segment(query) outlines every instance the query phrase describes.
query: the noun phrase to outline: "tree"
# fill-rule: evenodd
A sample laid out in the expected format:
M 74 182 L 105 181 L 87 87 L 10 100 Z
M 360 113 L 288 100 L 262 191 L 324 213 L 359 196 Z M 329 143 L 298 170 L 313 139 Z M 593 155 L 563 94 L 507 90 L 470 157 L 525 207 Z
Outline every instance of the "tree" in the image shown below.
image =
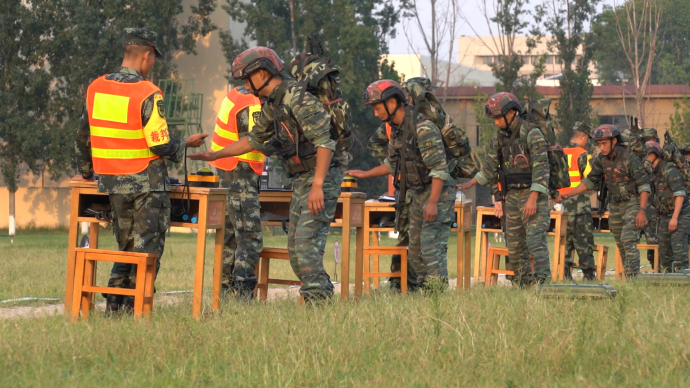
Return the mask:
M 591 23 L 597 12 L 596 7 L 600 0 L 567 0 L 563 2 L 555 2 L 538 7 L 537 13 L 544 18 L 544 26 L 546 30 L 552 37 L 549 43 L 550 48 L 557 53 L 562 63 L 562 74 L 560 80 L 561 94 L 556 108 L 557 112 L 555 120 L 560 129 L 558 141 L 562 144 L 566 144 L 572 135 L 572 129 L 576 121 L 582 121 L 591 125 L 592 110 L 589 104 L 593 90 L 593 85 L 589 78 L 590 74 L 589 67 L 595 51 L 594 36 L 586 31 L 587 25 Z M 582 53 L 578 55 L 580 48 Z
M 38 174 L 48 159 L 45 151 L 49 143 L 45 117 L 50 77 L 46 69 L 46 59 L 41 53 L 42 41 L 45 31 L 45 23 L 31 10 L 40 2 L 34 1 L 7 0 L 0 3 L 0 89 L 0 164 L 0 168 L 9 193 L 9 235 L 15 235 L 15 198 L 22 165 L 26 165 L 33 172 Z
M 223 7 L 233 20 L 247 24 L 242 39 L 233 39 L 228 33 L 222 34 L 223 49 L 228 62 L 232 62 L 238 53 L 249 46 L 248 40 L 258 45 L 270 47 L 278 53 L 284 61 L 288 62 L 300 51 L 306 50 L 306 35 L 318 31 L 325 46 L 326 55 L 332 58 L 333 64 L 340 69 L 341 89 L 352 110 L 351 127 L 356 139 L 352 152 L 353 160 L 349 167 L 368 170 L 379 163 L 369 154 L 366 145 L 369 139 L 381 122 L 373 116 L 372 110 L 361 103 L 361 96 L 367 85 L 380 78 L 383 72 L 390 78 L 393 67 L 387 63 L 380 63 L 380 57 L 388 52 L 387 40 L 394 35 L 399 13 L 390 1 L 382 2 L 374 0 L 269 0 L 258 2 L 245 2 L 238 0 L 227 0 Z M 372 196 L 385 192 L 385 179 L 359 181 L 359 188 Z M 293 37 L 294 32 L 295 42 L 285 37 Z
M 677 145 L 681 146 L 685 143 L 690 141 L 690 101 L 686 95 L 679 101 L 674 101 L 675 112 L 670 117 L 670 126 L 668 130 L 672 138 Z
M 491 97 L 477 88 L 472 106 L 472 108 L 476 118 L 477 125 L 479 129 L 479 137 L 478 141 L 479 145 L 476 147 L 476 151 L 482 160 L 484 160 L 489 150 L 490 141 L 497 129 L 492 118 L 486 116 L 485 109 L 486 101 Z
M 532 54 L 541 38 L 541 34 L 538 28 L 530 27 L 529 20 L 534 17 L 527 9 L 530 0 L 481 0 L 480 9 L 489 32 L 489 38 L 482 38 L 470 20 L 465 14 L 461 13 L 463 19 L 480 39 L 481 44 L 490 50 L 497 60 L 491 65 L 493 74 L 500 82 L 496 89 L 514 93 L 518 98 L 525 99 L 541 97 L 536 90 L 536 81 L 544 74 L 545 55 L 540 55 L 532 73 L 526 76 L 520 76 L 520 70 L 524 64 L 523 56 Z M 526 43 L 527 48 L 524 53 L 516 47 L 516 39 L 525 33 L 529 34 Z

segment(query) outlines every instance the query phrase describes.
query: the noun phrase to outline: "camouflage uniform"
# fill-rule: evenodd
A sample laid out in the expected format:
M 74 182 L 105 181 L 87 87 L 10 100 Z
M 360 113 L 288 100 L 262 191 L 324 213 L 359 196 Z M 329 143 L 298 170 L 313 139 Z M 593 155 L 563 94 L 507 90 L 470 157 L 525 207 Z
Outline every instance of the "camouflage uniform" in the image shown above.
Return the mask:
M 594 244 L 591 202 L 589 195 L 582 195 L 564 200 L 563 204 L 567 213 L 567 226 L 565 256 L 565 263 L 570 266 L 574 263 L 572 251 L 577 250 L 579 261 L 579 266 L 582 270 L 593 269 L 594 267 L 593 248 Z M 588 163 L 586 152 L 579 155 L 577 162 L 580 173 L 580 178 L 584 177 L 584 172 Z M 568 147 L 580 147 L 576 144 L 570 143 Z
M 673 272 L 673 262 L 680 262 L 680 269 L 688 268 L 688 232 L 690 232 L 690 204 L 688 200 L 682 175 L 674 163 L 661 159 L 652 171 L 651 179 L 656 183 L 653 201 L 659 212 L 659 226 L 658 230 L 660 265 L 665 272 Z M 678 217 L 677 228 L 673 233 L 667 229 L 672 218 L 675 206 L 675 199 L 678 195 L 684 197 L 683 205 Z
M 163 157 L 175 163 L 180 163 L 184 159 L 185 140 L 170 137 L 167 143 L 150 147 L 151 152 L 162 157 L 150 161 L 148 167 L 139 173 L 126 175 L 100 175 L 98 182 L 98 190 L 109 194 L 113 218 L 113 231 L 118 244 L 118 250 L 125 251 L 153 253 L 158 254 L 156 271 L 158 271 L 165 243 L 165 235 L 170 223 L 170 209 L 168 172 Z M 82 115 L 76 141 L 76 150 L 80 172 L 86 177 L 93 174 L 91 155 L 90 130 L 86 109 Z M 161 93 L 155 93 L 142 103 L 142 121 L 145 133 L 149 124 L 156 125 L 165 124 L 165 115 Z M 136 265 L 115 263 L 112 269 L 108 286 L 112 287 L 135 288 Z M 142 82 L 143 78 L 136 70 L 122 66 L 117 72 L 107 75 L 106 79 L 124 83 Z M 122 302 L 121 296 L 116 302 Z
M 416 276 L 410 283 L 421 288 L 433 278 L 438 278 L 447 283 L 448 279 L 447 258 L 447 246 L 451 225 L 454 219 L 455 181 L 449 174 L 443 140 L 439 128 L 423 114 L 417 114 L 415 128 L 409 128 L 410 132 L 408 144 L 403 144 L 403 134 L 405 126 L 411 126 L 413 110 L 408 106 L 401 126 L 391 125 L 391 140 L 389 144 L 389 156 L 384 162 L 392 175 L 396 176 L 396 171 L 400 171 L 399 164 L 405 162 L 407 170 L 408 195 L 412 195 L 409 211 L 409 230 L 408 263 L 413 269 Z M 444 185 L 437 203 L 437 218 L 432 222 L 426 222 L 423 217 L 423 210 L 428 204 L 431 192 L 431 183 L 433 178 L 444 180 Z M 403 146 L 405 149 L 405 160 L 400 159 Z
M 296 173 L 293 180 L 293 194 L 290 206 L 288 245 L 291 267 L 302 283 L 300 292 L 308 301 L 328 297 L 333 294 L 333 286 L 323 264 L 323 257 L 330 224 L 334 218 L 337 201 L 341 191 L 342 176 L 349 160 L 349 154 L 343 150 L 336 150 L 336 141 L 330 137 L 331 118 L 317 98 L 308 92 L 304 91 L 302 103 L 298 104 L 303 86 L 292 80 L 284 80 L 282 84 L 275 88 L 266 99 L 262 109 L 262 113 L 248 137 L 251 147 L 270 156 L 281 151 L 269 142 L 274 138 L 294 149 L 293 134 L 297 135 L 300 146 L 323 147 L 334 151 L 331 163 L 323 184 L 324 203 L 325 209 L 321 214 L 313 215 L 308 208 L 308 195 L 312 187 L 315 172 L 313 168 L 301 173 Z M 300 153 L 303 162 L 306 154 Z M 280 158 L 285 166 L 286 158 Z
M 600 180 L 604 179 L 608 189 L 610 199 L 609 224 L 622 258 L 626 275 L 636 275 L 639 271 L 640 258 L 637 246 L 640 236 L 635 224 L 635 220 L 640 208 L 638 194 L 642 192 L 650 192 L 650 182 L 649 177 L 639 157 L 625 147 L 617 145 L 611 158 L 600 153 L 590 161 L 591 170 L 587 177 L 582 181 L 589 190 L 597 190 Z M 618 174 L 619 170 L 623 174 Z
M 370 153 L 383 165 L 388 155 L 389 139 L 387 135 L 385 124 L 382 124 L 371 137 L 368 146 Z M 398 223 L 398 241 L 396 246 L 409 246 L 409 217 L 410 205 L 412 201 L 412 191 L 407 191 L 403 209 L 400 213 L 400 220 Z M 408 264 L 408 289 L 418 288 L 415 283 L 417 276 L 412 266 Z M 393 255 L 391 262 L 391 272 L 400 272 L 401 266 L 401 255 Z M 392 276 L 389 280 L 394 288 L 400 289 L 400 278 Z M 397 199 L 399 192 L 397 189 L 394 194 Z
M 506 238 L 511 266 L 515 272 L 514 284 L 527 285 L 532 281 L 543 282 L 550 278 L 549 252 L 546 237 L 550 223 L 548 200 L 550 173 L 546 141 L 539 128 L 529 126 L 521 119 L 516 117 L 509 130 L 499 129 L 492 139 L 489 151 L 482 169 L 475 177 L 479 184 L 495 186 L 499 174 L 505 174 L 507 189 L 504 211 L 506 218 Z M 539 193 L 536 214 L 528 219 L 524 218 L 522 211 L 533 190 Z M 530 253 L 534 259 L 534 276 L 533 278 L 529 260 Z M 511 146 L 511 136 L 515 136 Z
M 221 186 L 229 189 L 225 225 L 225 237 L 223 255 L 222 285 L 224 289 L 232 289 L 238 292 L 237 297 L 251 296 L 257 282 L 257 278 L 254 269 L 259 260 L 259 256 L 263 246 L 260 212 L 259 193 L 259 175 L 254 171 L 249 163 L 240 160 L 232 171 L 217 169 Z M 244 108 L 239 114 L 237 121 L 238 134 L 240 138 L 246 136 L 249 131 L 249 108 Z M 247 93 L 244 87 L 239 87 L 240 93 Z

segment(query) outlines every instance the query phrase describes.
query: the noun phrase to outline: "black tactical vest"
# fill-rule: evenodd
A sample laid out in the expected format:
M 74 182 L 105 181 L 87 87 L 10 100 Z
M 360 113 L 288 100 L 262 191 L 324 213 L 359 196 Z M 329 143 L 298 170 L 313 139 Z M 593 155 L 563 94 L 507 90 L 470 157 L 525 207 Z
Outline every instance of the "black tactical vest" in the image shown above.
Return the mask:
M 653 204 L 660 214 L 666 214 L 673 213 L 675 201 L 672 189 L 670 187 L 666 178 L 666 160 L 660 160 L 656 168 L 653 169 L 653 179 L 655 182 L 655 190 L 653 198 Z
M 523 128 L 527 128 L 521 120 L 508 137 L 503 136 L 499 133 L 499 161 L 501 165 L 502 172 L 505 176 L 506 184 L 508 189 L 523 189 L 530 188 L 532 183 L 532 174 L 531 157 L 527 143 L 527 134 L 523 132 Z
M 394 186 L 399 189 L 399 175 L 401 170 L 401 163 L 405 163 L 407 179 L 406 184 L 407 188 L 414 188 L 426 186 L 431 183 L 432 179 L 429 175 L 430 171 L 425 164 L 418 146 L 418 134 L 415 126 L 429 119 L 419 117 L 418 120 L 412 120 L 413 110 L 407 106 L 403 127 L 395 128 L 391 131 L 391 142 L 398 157 L 398 161 L 394 178 Z M 403 145 L 403 134 L 405 129 L 409 130 L 409 134 L 407 144 Z M 405 147 L 404 153 L 405 155 L 404 160 L 402 156 L 403 147 Z

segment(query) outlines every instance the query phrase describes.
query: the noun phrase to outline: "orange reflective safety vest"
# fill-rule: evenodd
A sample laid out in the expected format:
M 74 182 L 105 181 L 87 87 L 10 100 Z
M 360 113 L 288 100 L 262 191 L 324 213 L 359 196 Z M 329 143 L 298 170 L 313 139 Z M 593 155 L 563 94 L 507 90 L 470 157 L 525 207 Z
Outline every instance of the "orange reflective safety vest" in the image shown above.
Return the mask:
M 221 105 L 220 111 L 217 117 L 215 129 L 212 140 L 211 152 L 216 152 L 239 140 L 238 123 L 239 115 L 244 109 L 248 109 L 248 131 L 252 130 L 255 124 L 256 116 L 260 114 L 261 109 L 260 100 L 254 95 L 241 93 L 234 87 L 226 96 Z M 248 162 L 256 174 L 261 175 L 264 168 L 264 162 L 265 156 L 259 152 L 254 150 L 244 154 L 234 157 L 229 157 L 216 160 L 209 163 L 215 167 L 223 170 L 230 171 L 235 169 L 239 161 Z
M 587 160 L 588 162 L 584 172 L 584 176 L 581 176 L 580 173 L 578 163 L 579 156 L 587 151 L 581 147 L 570 147 L 568 148 L 564 148 L 563 150 L 567 157 L 569 169 L 569 174 L 571 183 L 571 187 L 564 188 L 557 190 L 562 194 L 566 194 L 579 185 L 584 177 L 586 177 L 591 169 L 589 162 L 591 158 L 589 154 Z
M 149 81 L 141 81 L 134 83 L 123 83 L 105 79 L 103 75 L 89 85 L 87 92 L 87 105 L 91 144 L 93 168 L 96 173 L 103 175 L 122 175 L 133 174 L 143 171 L 148 165 L 150 161 L 159 157 L 150 150 L 145 137 L 141 115 L 143 102 L 154 93 L 161 90 Z

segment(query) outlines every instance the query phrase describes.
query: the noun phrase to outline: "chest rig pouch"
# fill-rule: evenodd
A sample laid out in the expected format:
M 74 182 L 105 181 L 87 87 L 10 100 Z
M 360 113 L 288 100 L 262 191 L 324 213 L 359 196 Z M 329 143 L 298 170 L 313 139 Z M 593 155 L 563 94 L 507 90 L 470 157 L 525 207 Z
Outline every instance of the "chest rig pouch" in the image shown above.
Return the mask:
M 408 107 L 406 110 L 406 117 L 403 130 L 398 129 L 393 131 L 391 138 L 392 143 L 397 153 L 398 157 L 394 179 L 394 186 L 398 189 L 400 189 L 401 174 L 404 172 L 406 176 L 406 188 L 416 188 L 423 187 L 431 183 L 432 179 L 429 175 L 429 170 L 424 163 L 418 145 L 416 126 L 417 122 L 410 118 L 416 113 Z
M 674 197 L 671 188 L 667 182 L 666 176 L 666 168 L 665 161 L 661 161 L 655 170 L 660 172 L 653 175 L 656 185 L 656 189 L 654 195 L 654 206 L 660 214 L 666 215 L 673 213 L 675 205 Z
M 611 199 L 615 203 L 626 202 L 637 195 L 637 186 L 631 179 L 629 175 L 629 169 L 625 162 L 628 158 L 627 153 L 614 158 L 614 161 L 605 156 L 602 159 L 602 165 L 604 172 L 606 185 Z M 614 152 L 627 152 L 623 147 L 617 147 Z
M 531 158 L 526 139 L 520 136 L 521 128 L 516 128 L 509 137 L 499 137 L 499 160 L 502 172 L 505 176 L 505 181 L 508 189 L 521 189 L 530 188 L 532 183 L 532 177 Z

